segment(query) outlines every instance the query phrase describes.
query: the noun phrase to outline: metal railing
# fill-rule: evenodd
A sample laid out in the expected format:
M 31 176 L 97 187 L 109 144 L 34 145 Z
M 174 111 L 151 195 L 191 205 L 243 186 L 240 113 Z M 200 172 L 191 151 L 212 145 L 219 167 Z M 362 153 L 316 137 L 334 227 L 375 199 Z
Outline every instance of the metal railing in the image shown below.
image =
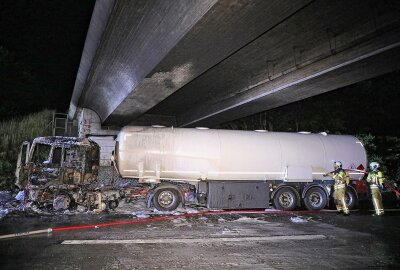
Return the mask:
M 52 134 L 54 136 L 77 136 L 77 131 L 75 127 L 74 129 L 73 121 L 69 120 L 68 119 L 68 114 L 64 113 L 58 113 L 54 112 L 53 115 L 51 124 Z

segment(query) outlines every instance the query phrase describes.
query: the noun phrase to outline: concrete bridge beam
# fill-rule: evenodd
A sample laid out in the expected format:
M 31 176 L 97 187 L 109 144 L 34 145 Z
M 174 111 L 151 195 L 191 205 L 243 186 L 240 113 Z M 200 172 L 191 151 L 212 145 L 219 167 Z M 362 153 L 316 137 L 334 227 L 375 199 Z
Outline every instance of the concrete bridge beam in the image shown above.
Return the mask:
M 177 116 L 178 126 L 211 126 L 277 107 L 342 87 L 396 70 L 400 68 L 400 29 L 395 29 L 382 36 L 378 36 L 366 42 L 308 65 L 296 69 L 283 76 L 271 80 L 267 80 L 225 100 L 217 102 L 210 100 L 199 105 Z

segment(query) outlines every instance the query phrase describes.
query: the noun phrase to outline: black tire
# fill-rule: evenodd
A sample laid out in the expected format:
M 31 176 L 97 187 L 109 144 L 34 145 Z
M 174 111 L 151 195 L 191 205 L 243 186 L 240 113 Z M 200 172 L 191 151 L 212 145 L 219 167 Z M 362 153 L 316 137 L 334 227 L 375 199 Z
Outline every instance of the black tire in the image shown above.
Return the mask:
M 164 188 L 159 188 L 155 190 L 153 199 L 153 203 L 156 209 L 160 211 L 172 211 L 176 209 L 179 205 L 181 201 L 179 191 L 173 188 L 169 188 L 168 187 Z
M 327 203 L 327 197 L 325 191 L 318 187 L 312 187 L 307 191 L 303 200 L 304 204 L 305 207 L 309 210 L 319 210 L 324 209 Z
M 346 195 L 345 193 L 347 205 L 350 210 L 356 208 L 357 204 L 357 196 L 355 195 L 354 191 L 348 188 L 346 190 Z
M 358 199 L 353 190 L 352 190 L 348 188 L 346 190 L 346 195 L 345 193 L 347 205 L 349 209 L 350 210 L 355 209 L 358 204 Z M 333 191 L 332 196 L 332 207 L 330 208 L 334 209 L 335 207 L 335 202 L 334 197 L 335 195 Z
M 108 202 L 108 208 L 112 210 L 114 210 L 118 207 L 119 203 L 119 201 L 117 200 L 111 200 L 109 201 Z
M 298 197 L 296 193 L 293 189 L 285 187 L 278 190 L 275 195 L 273 201 L 274 201 L 274 205 L 276 209 L 281 210 L 290 211 L 295 209 L 298 203 Z

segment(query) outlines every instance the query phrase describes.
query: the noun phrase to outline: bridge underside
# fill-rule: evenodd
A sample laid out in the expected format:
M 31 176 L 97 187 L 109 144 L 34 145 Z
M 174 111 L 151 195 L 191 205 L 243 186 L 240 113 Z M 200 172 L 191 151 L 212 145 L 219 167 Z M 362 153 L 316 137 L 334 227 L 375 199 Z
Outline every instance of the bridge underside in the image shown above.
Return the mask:
M 103 125 L 121 126 L 132 123 L 141 124 L 172 124 L 180 126 L 211 126 L 297 101 L 386 73 L 400 68 L 400 3 L 396 1 L 318 1 L 300 0 L 252 1 L 216 0 L 190 1 L 97 1 L 93 15 L 70 107 L 70 118 L 75 117 L 75 107 L 90 108 L 99 115 Z

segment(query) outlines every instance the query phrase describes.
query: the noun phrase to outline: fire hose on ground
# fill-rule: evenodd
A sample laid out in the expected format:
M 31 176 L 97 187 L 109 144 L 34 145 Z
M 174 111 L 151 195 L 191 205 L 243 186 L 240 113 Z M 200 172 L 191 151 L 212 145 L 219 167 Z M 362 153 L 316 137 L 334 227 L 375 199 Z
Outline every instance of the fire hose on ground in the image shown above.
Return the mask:
M 212 211 L 193 213 L 188 213 L 180 215 L 171 215 L 156 217 L 147 218 L 124 221 L 119 221 L 106 223 L 92 224 L 73 226 L 60 227 L 50 228 L 38 230 L 28 231 L 19 233 L 15 233 L 4 235 L 0 235 L 0 239 L 6 239 L 42 234 L 49 234 L 54 232 L 71 231 L 86 229 L 98 229 L 102 227 L 108 227 L 141 223 L 147 223 L 159 221 L 163 221 L 181 218 L 202 216 L 209 215 L 234 214 L 258 214 L 262 213 L 267 214 L 297 214 L 312 213 L 337 212 L 334 210 L 307 210 L 289 211 L 267 210 L 230 210 L 228 211 Z

